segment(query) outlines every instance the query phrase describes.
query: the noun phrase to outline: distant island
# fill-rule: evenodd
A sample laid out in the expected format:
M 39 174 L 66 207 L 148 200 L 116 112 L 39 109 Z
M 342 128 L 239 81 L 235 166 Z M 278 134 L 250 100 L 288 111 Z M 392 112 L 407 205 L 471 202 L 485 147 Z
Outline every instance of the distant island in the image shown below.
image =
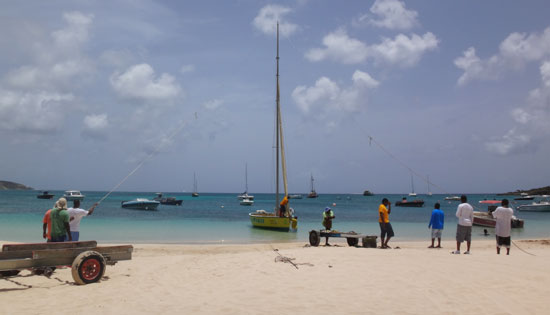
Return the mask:
M 530 189 L 528 190 L 517 190 L 514 192 L 500 193 L 496 195 L 520 195 L 523 193 L 525 193 L 529 195 L 550 195 L 550 186 L 546 186 L 546 187 Z
M 32 187 L 28 187 L 22 184 L 17 183 L 8 181 L 0 181 L 0 190 L 33 190 L 33 188 Z

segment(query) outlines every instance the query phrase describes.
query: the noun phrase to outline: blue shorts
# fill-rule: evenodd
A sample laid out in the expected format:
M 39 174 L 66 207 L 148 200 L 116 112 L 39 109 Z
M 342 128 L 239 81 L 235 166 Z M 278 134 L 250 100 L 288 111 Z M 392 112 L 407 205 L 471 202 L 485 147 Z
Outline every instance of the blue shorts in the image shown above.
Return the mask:
M 79 239 L 79 231 L 71 231 L 72 242 L 73 241 L 78 241 Z

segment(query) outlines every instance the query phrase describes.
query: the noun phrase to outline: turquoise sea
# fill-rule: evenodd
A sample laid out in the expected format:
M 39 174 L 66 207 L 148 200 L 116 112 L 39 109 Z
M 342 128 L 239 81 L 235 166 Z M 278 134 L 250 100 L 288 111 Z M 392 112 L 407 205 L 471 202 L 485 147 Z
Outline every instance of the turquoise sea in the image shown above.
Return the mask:
M 139 192 L 115 192 L 102 202 L 92 216 L 86 217 L 81 222 L 81 240 L 96 240 L 106 243 L 130 242 L 135 243 L 247 243 L 301 241 L 307 242 L 309 230 L 322 229 L 322 210 L 329 205 L 335 212 L 334 229 L 341 231 L 354 231 L 365 234 L 379 234 L 377 209 L 383 197 L 388 198 L 394 205 L 403 195 L 385 195 L 365 196 L 354 194 L 322 194 L 315 199 L 291 199 L 290 203 L 299 219 L 298 230 L 294 232 L 283 232 L 258 229 L 251 226 L 247 213 L 260 209 L 272 211 L 274 204 L 274 194 L 254 194 L 256 203 L 252 206 L 240 206 L 236 193 L 203 193 L 195 199 L 187 193 L 164 193 L 165 196 L 172 196 L 184 200 L 182 206 L 159 205 L 158 211 L 143 211 L 120 208 L 121 201 L 134 199 L 139 197 L 152 199 L 156 194 Z M 64 192 L 50 191 L 56 196 L 50 200 L 36 199 L 37 191 L 0 191 L 0 240 L 19 242 L 42 242 L 42 216 Z M 418 195 L 426 202 L 423 208 L 405 208 L 392 206 L 390 218 L 398 241 L 415 240 L 430 240 L 430 234 L 427 227 L 434 203 L 439 201 L 445 214 L 444 239 L 453 239 L 456 231 L 456 221 L 455 213 L 458 201 L 444 201 L 445 195 Z M 517 216 L 525 220 L 525 228 L 513 230 L 512 237 L 516 239 L 550 238 L 550 213 L 515 212 Z M 486 211 L 486 206 L 478 204 L 480 200 L 506 197 L 489 194 L 468 195 L 470 203 L 480 211 Z M 87 208 L 104 196 L 106 192 L 81 191 L 86 195 L 81 208 Z M 473 237 L 483 239 L 483 228 L 474 227 Z M 513 196 L 508 196 L 508 200 L 513 200 Z M 519 203 L 513 202 L 514 208 Z M 489 234 L 494 235 L 490 228 Z

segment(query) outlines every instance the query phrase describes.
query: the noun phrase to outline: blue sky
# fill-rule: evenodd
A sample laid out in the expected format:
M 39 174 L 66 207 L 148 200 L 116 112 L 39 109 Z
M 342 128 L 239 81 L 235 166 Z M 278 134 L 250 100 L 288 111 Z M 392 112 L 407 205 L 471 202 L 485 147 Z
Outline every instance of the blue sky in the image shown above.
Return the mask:
M 152 153 L 159 151 L 120 186 L 123 191 L 191 191 L 195 171 L 200 192 L 239 192 L 244 190 L 244 168 L 247 163 L 249 192 L 273 192 L 274 162 L 273 152 L 275 88 L 275 26 L 278 19 L 281 25 L 280 55 L 281 93 L 290 192 L 308 192 L 310 173 L 315 177 L 318 193 L 359 193 L 366 189 L 379 193 L 408 193 L 412 172 L 417 193 L 425 193 L 427 175 L 434 184 L 433 193 L 467 193 L 500 192 L 549 185 L 550 127 L 550 4 L 546 1 L 277 1 L 103 1 L 0 1 L 0 179 L 20 182 L 38 189 L 110 190 Z

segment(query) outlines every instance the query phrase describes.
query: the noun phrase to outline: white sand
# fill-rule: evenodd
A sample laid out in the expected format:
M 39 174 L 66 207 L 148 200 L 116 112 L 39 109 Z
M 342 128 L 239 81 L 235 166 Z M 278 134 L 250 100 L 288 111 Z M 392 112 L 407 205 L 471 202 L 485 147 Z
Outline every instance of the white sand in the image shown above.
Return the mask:
M 444 249 L 427 249 L 428 242 L 397 242 L 389 244 L 400 249 L 373 249 L 348 247 L 344 242 L 333 241 L 339 246 L 325 247 L 304 247 L 305 243 L 246 245 L 135 245 L 133 259 L 108 267 L 103 280 L 97 283 L 83 286 L 74 285 L 69 269 L 58 269 L 51 278 L 30 275 L 30 271 L 23 271 L 19 277 L 0 278 L 0 314 L 7 314 L 214 314 L 365 314 L 396 313 L 419 314 L 548 314 L 550 310 L 550 241 L 515 241 L 519 246 L 537 256 L 531 256 L 513 247 L 510 256 L 496 255 L 493 241 L 475 241 L 472 246 L 472 255 L 450 255 L 455 243 L 450 241 L 443 242 Z M 275 262 L 279 254 L 292 259 L 298 269 L 289 263 Z

